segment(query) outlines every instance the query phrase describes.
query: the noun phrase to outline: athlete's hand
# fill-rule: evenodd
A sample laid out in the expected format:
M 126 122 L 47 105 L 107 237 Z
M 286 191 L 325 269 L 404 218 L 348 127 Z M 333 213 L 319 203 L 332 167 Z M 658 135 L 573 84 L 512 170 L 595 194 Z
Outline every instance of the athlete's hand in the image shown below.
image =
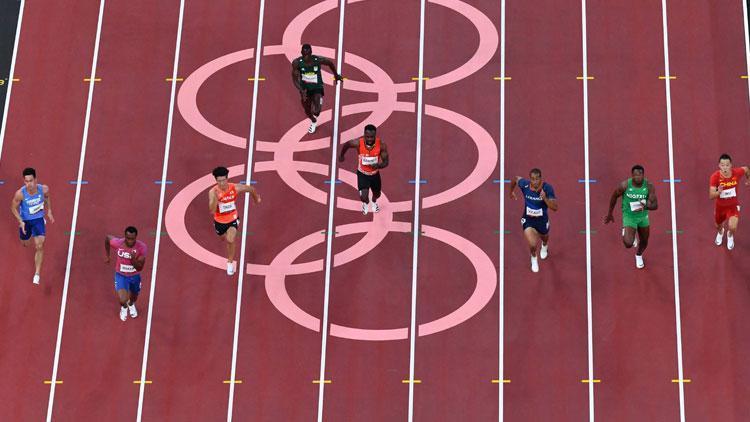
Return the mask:
M 104 258 L 104 262 L 105 264 L 109 264 L 110 262 L 110 256 L 108 255 L 107 254 Z
M 721 193 L 724 189 L 724 186 L 720 184 L 717 189 L 717 192 Z
M 24 236 L 25 234 L 26 236 L 25 223 L 22 221 L 20 221 L 19 224 L 19 226 Z
M 253 200 L 255 204 L 260 204 L 261 202 L 261 198 L 259 194 L 257 194 L 253 196 Z
M 547 196 L 544 190 L 542 188 L 539 193 L 540 199 L 541 199 L 546 202 Z
M 55 221 L 55 219 L 51 212 L 48 212 L 47 215 L 48 219 L 50 224 L 53 224 Z
M 336 74 L 335 76 L 334 74 L 334 82 L 333 80 L 334 86 L 337 82 L 341 81 L 343 85 L 343 78 L 340 74 Z
M 342 155 L 339 155 L 338 161 L 341 162 L 343 162 L 345 159 L 346 158 Z
M 609 214 L 604 217 L 604 224 L 608 224 L 609 223 L 614 222 L 614 218 L 612 214 Z
M 516 196 L 515 190 L 511 190 L 509 196 L 510 194 L 510 197 L 514 200 L 518 199 L 517 198 L 517 194 Z

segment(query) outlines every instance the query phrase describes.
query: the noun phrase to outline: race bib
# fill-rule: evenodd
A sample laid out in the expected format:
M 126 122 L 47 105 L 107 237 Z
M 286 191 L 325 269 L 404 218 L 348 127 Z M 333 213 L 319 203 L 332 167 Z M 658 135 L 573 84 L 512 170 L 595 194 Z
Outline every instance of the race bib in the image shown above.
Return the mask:
M 643 211 L 644 209 L 644 204 L 640 201 L 632 201 L 628 204 L 630 205 L 630 210 L 633 212 Z
M 42 201 L 41 203 L 29 207 L 29 214 L 35 214 L 43 210 L 44 208 L 44 204 Z
M 534 209 L 527 206 L 526 209 L 526 214 L 531 217 L 539 217 L 543 216 L 543 211 L 540 207 L 540 209 Z
M 221 202 L 217 205 L 219 205 L 219 212 L 222 213 L 227 213 L 235 210 L 236 208 L 235 204 L 234 202 L 222 203 Z
M 303 82 L 311 84 L 317 84 L 318 82 L 318 78 L 317 73 L 313 72 L 309 72 L 307 73 L 303 73 L 301 76 Z
M 120 272 L 127 273 L 136 272 L 136 271 L 133 265 L 127 264 L 120 264 Z
M 378 156 L 362 156 L 361 160 L 363 165 L 373 165 L 377 164 L 378 160 Z
M 720 198 L 730 198 L 738 196 L 737 195 L 735 186 L 731 188 L 722 190 L 720 193 Z

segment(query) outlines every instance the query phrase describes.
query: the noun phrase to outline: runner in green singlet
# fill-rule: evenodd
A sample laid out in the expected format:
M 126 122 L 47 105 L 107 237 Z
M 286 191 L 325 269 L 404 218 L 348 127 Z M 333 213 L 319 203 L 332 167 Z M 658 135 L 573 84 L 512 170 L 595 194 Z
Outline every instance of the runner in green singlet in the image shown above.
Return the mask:
M 334 84 L 339 81 L 343 80 L 342 76 L 338 73 L 335 64 L 328 58 L 312 55 L 312 49 L 310 44 L 303 44 L 301 51 L 302 56 L 292 61 L 292 77 L 294 85 L 299 91 L 301 95 L 301 101 L 306 114 L 311 121 L 308 133 L 314 133 L 317 125 L 317 119 L 321 111 L 322 102 L 322 98 L 324 94 L 324 85 L 320 66 L 325 65 L 329 67 L 334 75 Z
M 649 221 L 648 214 L 649 210 L 656 210 L 658 206 L 657 198 L 653 184 L 644 178 L 644 168 L 640 165 L 634 165 L 631 170 L 632 177 L 620 183 L 611 195 L 608 214 L 604 218 L 604 224 L 614 222 L 613 211 L 618 199 L 622 198 L 623 227 L 622 234 L 623 243 L 626 248 L 637 247 L 635 259 L 637 268 L 643 268 L 644 264 L 642 255 L 648 245 L 649 233 Z

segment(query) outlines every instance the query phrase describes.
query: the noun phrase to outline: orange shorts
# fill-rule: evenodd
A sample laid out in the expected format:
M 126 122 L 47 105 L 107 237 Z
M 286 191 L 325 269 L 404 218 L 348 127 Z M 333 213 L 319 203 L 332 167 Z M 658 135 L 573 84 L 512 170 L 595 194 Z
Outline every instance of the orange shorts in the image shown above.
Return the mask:
M 729 219 L 729 218 L 734 216 L 739 217 L 740 211 L 740 205 L 734 205 L 732 206 L 715 206 L 715 221 L 718 226 Z

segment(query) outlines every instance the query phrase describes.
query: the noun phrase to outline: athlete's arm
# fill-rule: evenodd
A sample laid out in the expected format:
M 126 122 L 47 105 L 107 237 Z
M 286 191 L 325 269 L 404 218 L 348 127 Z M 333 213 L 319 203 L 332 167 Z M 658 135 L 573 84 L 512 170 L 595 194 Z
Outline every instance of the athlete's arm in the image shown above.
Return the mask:
M 648 182 L 648 198 L 645 206 L 647 210 L 657 210 L 658 208 L 658 203 L 656 194 L 654 186 L 651 182 Z
M 109 263 L 110 261 L 110 243 L 113 238 L 114 237 L 110 235 L 106 235 L 105 238 L 105 263 Z
M 511 179 L 510 187 L 509 190 L 509 194 L 512 199 L 517 199 L 516 192 L 515 194 L 515 189 L 518 183 L 522 178 L 523 177 L 517 176 L 516 177 Z
M 380 157 L 381 161 L 373 165 L 374 168 L 381 169 L 387 167 L 389 163 L 389 157 L 386 145 L 385 143 L 381 141 Z
M 342 76 L 338 73 L 335 65 L 332 60 L 329 59 L 324 57 L 319 57 L 319 59 L 320 63 L 328 66 L 331 70 L 334 75 L 334 84 L 339 81 L 343 80 Z
M 548 208 L 552 210 L 553 211 L 557 211 L 558 209 L 558 205 L 556 199 L 557 198 L 549 198 L 543 187 L 542 186 L 542 190 L 540 192 L 540 198 L 544 201 Z
M 743 166 L 741 167 L 744 172 L 746 179 L 745 185 L 750 185 L 750 167 L 747 166 Z
M 145 255 L 138 255 L 137 250 L 134 253 L 133 257 L 131 259 L 131 263 L 133 266 L 137 271 L 141 271 L 144 267 L 146 258 Z
M 26 234 L 25 229 L 25 225 L 19 211 L 19 207 L 23 198 L 23 194 L 19 188 L 14 195 L 11 204 L 11 212 L 18 222 L 21 230 L 24 235 Z
M 209 213 L 213 216 L 216 211 L 217 204 L 218 202 L 218 198 L 215 192 L 212 188 L 210 191 L 209 189 Z
M 292 73 L 291 73 L 294 86 L 295 86 L 298 91 L 302 92 L 304 91 L 301 85 L 301 77 L 299 69 L 299 61 L 300 60 L 296 59 L 292 62 Z
M 609 207 L 608 212 L 604 219 L 604 223 L 607 224 L 611 222 L 614 222 L 613 211 L 618 199 L 623 195 L 627 187 L 627 182 L 623 181 L 613 192 L 610 199 Z
M 260 195 L 258 194 L 256 190 L 252 185 L 238 184 L 239 185 L 235 185 L 235 188 L 238 193 L 243 193 L 247 192 L 248 193 L 252 196 L 254 203 L 259 204 L 261 201 Z
M 46 210 L 46 214 L 48 218 L 50 223 L 54 223 L 55 221 L 52 211 L 51 206 L 51 201 L 49 192 L 49 188 L 47 185 L 43 185 L 43 190 L 42 188 L 44 198 L 44 202 Z
M 348 141 L 342 145 L 341 151 L 339 155 L 339 161 L 342 162 L 344 161 L 344 156 L 346 152 L 349 148 L 355 148 L 357 147 L 359 142 L 358 139 L 353 139 L 349 141 Z

